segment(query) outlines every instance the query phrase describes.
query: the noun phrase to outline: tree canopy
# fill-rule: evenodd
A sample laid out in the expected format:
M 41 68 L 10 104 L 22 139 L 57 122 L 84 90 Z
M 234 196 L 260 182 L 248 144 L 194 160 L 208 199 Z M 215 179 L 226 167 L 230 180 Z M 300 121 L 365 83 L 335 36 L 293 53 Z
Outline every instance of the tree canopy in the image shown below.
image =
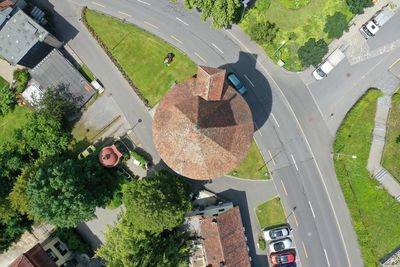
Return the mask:
M 25 230 L 29 227 L 31 222 L 22 216 L 17 214 L 16 215 L 12 217 L 6 222 L 0 221 L 0 253 L 2 253 L 7 250 L 12 243 L 18 240 Z
M 0 116 L 4 116 L 5 115 L 9 112 L 11 111 L 12 107 L 16 104 L 16 100 L 14 92 L 7 86 L 0 86 Z
M 275 23 L 271 23 L 268 21 L 263 21 L 252 24 L 250 24 L 249 33 L 250 36 L 252 40 L 259 42 L 272 42 L 274 39 L 279 29 L 277 28 L 276 27 Z
M 324 56 L 328 51 L 328 46 L 326 42 L 322 39 L 317 40 L 316 42 L 315 38 L 310 38 L 303 46 L 299 48 L 298 53 L 298 55 L 302 63 L 303 67 L 309 67 L 310 65 L 317 66 L 322 60 Z
M 96 160 L 92 160 L 90 158 L 82 160 L 66 160 L 63 162 L 53 162 L 48 166 L 41 167 L 35 175 L 29 180 L 27 188 L 27 193 L 30 200 L 30 210 L 37 220 L 46 222 L 61 227 L 73 227 L 81 222 L 93 218 L 97 206 L 104 207 L 110 200 L 118 185 L 118 180 L 109 173 L 106 169 L 102 168 Z
M 334 15 L 328 16 L 327 19 L 324 29 L 324 33 L 325 31 L 328 35 L 328 38 L 334 39 L 333 38 L 339 39 L 343 34 L 343 32 L 348 30 L 348 22 L 346 17 L 343 13 L 339 12 L 335 12 Z
M 221 28 L 224 26 L 232 24 L 235 18 L 243 7 L 240 0 L 185 0 L 185 6 L 191 10 L 194 6 L 199 9 L 202 13 L 202 19 L 205 20 L 211 17 L 213 20 L 213 26 L 217 28 Z
M 19 94 L 23 92 L 28 82 L 30 77 L 29 73 L 27 69 L 15 69 L 13 73 L 13 79 L 15 80 L 15 84 L 16 94 Z
M 347 4 L 349 7 L 350 11 L 354 14 L 361 14 L 363 13 L 365 8 L 373 6 L 373 1 L 371 0 L 346 0 Z

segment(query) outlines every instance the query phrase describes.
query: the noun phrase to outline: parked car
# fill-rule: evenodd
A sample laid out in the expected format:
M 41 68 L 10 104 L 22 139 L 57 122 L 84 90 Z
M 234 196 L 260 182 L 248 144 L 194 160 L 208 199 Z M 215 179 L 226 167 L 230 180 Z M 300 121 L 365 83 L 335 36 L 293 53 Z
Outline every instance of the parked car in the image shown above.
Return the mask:
M 362 26 L 359 30 L 362 35 L 367 39 L 372 38 L 370 37 L 376 36 L 375 35 L 383 25 L 393 17 L 395 13 L 388 4 L 380 10 L 368 21 L 364 24 Z
M 282 266 L 282 265 L 295 262 L 295 255 L 294 251 L 284 251 L 286 252 L 274 253 L 270 255 L 270 257 L 273 266 Z
M 245 88 L 237 76 L 232 72 L 228 74 L 227 78 L 234 88 L 242 95 L 244 95 L 248 90 L 249 89 Z
M 87 157 L 92 154 L 96 151 L 96 148 L 92 145 L 91 145 L 88 147 L 78 155 L 78 159 L 82 159 Z
M 286 237 L 290 234 L 290 230 L 289 227 L 285 226 L 281 227 L 275 228 L 274 229 L 266 230 L 263 232 L 264 238 L 267 242 L 268 241 L 274 240 Z
M 98 80 L 93 80 L 91 83 L 92 86 L 97 90 L 99 94 L 102 94 L 104 91 L 104 87 L 100 84 Z
M 326 77 L 329 72 L 333 70 L 333 68 L 337 65 L 346 57 L 342 50 L 338 48 L 330 54 L 325 60 L 325 61 L 318 66 L 313 72 L 313 75 L 316 80 L 321 80 L 325 77 Z
M 292 244 L 292 240 L 289 238 L 285 238 L 280 240 L 272 242 L 269 246 L 271 252 L 279 252 L 291 248 Z
M 278 266 L 281 267 L 296 267 L 297 266 L 295 262 L 292 263 L 286 264 L 285 264 Z

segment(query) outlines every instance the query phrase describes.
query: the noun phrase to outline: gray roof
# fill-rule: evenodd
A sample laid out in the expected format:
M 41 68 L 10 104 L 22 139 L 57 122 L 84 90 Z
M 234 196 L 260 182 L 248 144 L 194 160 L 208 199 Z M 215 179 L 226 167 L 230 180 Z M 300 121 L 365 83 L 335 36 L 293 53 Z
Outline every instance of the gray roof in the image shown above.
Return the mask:
M 10 7 L 8 7 L 5 9 L 0 11 L 0 27 L 2 26 L 4 22 L 8 19 L 8 17 L 11 13 L 14 10 Z
M 70 99 L 74 103 L 76 107 L 80 108 L 92 97 L 95 92 L 94 88 L 89 83 L 57 49 L 53 49 L 51 53 L 44 58 L 37 66 L 30 70 L 31 77 L 40 84 L 40 87 L 44 90 L 52 86 L 56 87 L 60 90 L 65 89 L 64 95 Z
M 9 62 L 14 65 L 18 63 L 37 42 L 42 42 L 46 37 L 49 33 L 42 27 L 21 10 L 19 8 L 15 8 L 11 17 L 6 22 L 0 30 L 0 56 L 4 57 Z

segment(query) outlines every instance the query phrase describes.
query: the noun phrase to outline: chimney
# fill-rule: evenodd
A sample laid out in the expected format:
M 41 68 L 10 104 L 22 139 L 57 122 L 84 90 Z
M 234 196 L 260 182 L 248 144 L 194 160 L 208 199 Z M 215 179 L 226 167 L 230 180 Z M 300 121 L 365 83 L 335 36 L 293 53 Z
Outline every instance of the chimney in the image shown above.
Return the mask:
M 200 96 L 207 101 L 218 101 L 222 99 L 222 95 L 224 86 L 226 70 L 214 68 L 203 66 L 199 66 L 197 72 L 197 76 L 194 91 L 194 95 Z

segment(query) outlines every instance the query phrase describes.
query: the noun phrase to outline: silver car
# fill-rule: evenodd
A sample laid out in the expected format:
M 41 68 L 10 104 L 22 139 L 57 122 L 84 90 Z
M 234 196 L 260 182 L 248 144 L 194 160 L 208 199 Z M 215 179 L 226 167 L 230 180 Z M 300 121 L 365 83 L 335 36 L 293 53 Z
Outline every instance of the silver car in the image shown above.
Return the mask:
M 271 252 L 279 252 L 285 250 L 286 250 L 292 247 L 292 242 L 290 238 L 287 238 L 272 242 L 269 246 Z
M 281 227 L 280 227 L 268 230 L 265 230 L 263 233 L 264 238 L 266 241 L 270 241 L 282 238 L 289 236 L 290 232 L 290 231 L 289 227 L 285 226 Z

